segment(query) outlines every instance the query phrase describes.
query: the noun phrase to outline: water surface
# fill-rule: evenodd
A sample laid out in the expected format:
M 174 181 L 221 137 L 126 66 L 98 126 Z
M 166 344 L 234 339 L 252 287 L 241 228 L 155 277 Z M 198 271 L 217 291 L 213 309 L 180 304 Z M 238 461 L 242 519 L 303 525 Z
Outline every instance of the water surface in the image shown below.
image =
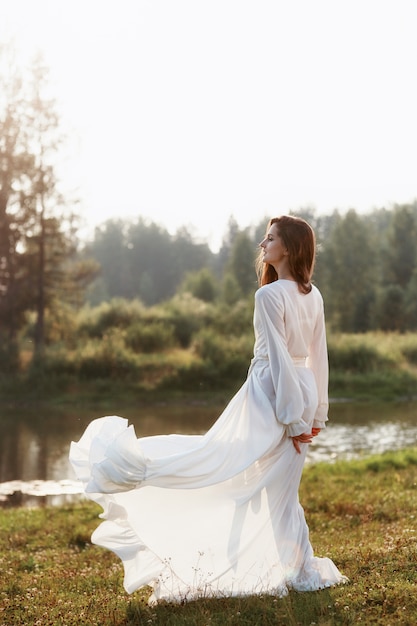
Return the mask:
M 68 461 L 69 442 L 79 439 L 89 421 L 102 415 L 99 413 L 51 408 L 41 411 L 29 408 L 4 410 L 0 427 L 0 506 L 20 505 L 37 506 L 44 504 L 61 504 L 79 497 L 81 488 Z M 350 459 L 365 455 L 414 446 L 417 442 L 417 402 L 377 404 L 332 403 L 328 426 L 310 445 L 307 459 L 309 463 L 321 461 L 331 462 L 338 459 Z M 197 403 L 183 405 L 163 403 L 157 405 L 129 408 L 119 413 L 133 423 L 138 436 L 177 433 L 201 434 L 207 430 L 222 411 L 223 406 Z

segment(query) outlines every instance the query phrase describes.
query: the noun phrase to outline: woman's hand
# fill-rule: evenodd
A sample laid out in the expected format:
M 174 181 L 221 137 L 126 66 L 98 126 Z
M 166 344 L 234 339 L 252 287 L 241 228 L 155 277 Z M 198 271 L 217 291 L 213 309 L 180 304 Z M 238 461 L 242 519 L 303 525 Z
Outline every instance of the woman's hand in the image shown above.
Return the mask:
M 312 442 L 312 438 L 318 435 L 319 434 L 321 429 L 317 428 L 312 428 L 312 429 L 311 433 L 304 433 L 300 435 L 292 437 L 292 441 L 297 453 L 301 453 L 300 444 L 301 443 L 307 443 L 307 444 Z
M 301 453 L 300 443 L 311 443 L 313 435 L 312 433 L 304 433 L 297 436 L 291 437 L 294 446 L 297 452 L 297 453 Z

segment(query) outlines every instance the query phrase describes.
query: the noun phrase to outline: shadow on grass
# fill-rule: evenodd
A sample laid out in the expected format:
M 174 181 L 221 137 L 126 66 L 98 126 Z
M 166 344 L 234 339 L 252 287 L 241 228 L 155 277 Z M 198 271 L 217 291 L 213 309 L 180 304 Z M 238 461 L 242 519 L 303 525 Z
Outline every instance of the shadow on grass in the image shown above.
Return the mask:
M 291 592 L 287 597 L 281 598 L 268 595 L 260 595 L 243 598 L 203 599 L 182 604 L 175 604 L 162 602 L 155 606 L 148 606 L 145 599 L 132 600 L 129 604 L 127 611 L 127 624 L 132 625 L 152 624 L 163 626 L 178 626 L 182 625 L 197 626 L 231 626 L 235 625 L 244 626 L 301 626 L 313 624 L 334 624 L 334 602 L 332 598 L 332 590 L 326 589 L 316 592 L 299 593 Z

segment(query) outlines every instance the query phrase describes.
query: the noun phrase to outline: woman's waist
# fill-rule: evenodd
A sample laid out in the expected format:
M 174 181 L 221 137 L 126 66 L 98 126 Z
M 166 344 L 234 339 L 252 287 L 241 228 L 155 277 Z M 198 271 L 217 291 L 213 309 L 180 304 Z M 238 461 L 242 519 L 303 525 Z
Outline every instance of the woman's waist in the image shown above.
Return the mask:
M 299 357 L 291 356 L 290 354 L 290 359 L 291 359 L 295 367 L 306 367 L 306 365 L 307 357 Z M 251 360 L 251 364 L 253 365 L 258 362 L 263 363 L 261 362 L 266 362 L 270 361 L 268 355 L 262 354 L 255 354 Z

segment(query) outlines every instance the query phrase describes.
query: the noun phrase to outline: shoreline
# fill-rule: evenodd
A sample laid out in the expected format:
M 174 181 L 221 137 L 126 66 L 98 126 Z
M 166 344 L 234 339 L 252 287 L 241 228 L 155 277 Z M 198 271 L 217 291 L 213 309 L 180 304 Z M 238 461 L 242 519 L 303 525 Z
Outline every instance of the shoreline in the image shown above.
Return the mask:
M 197 391 L 164 389 L 144 390 L 134 384 L 123 384 L 100 380 L 87 385 L 79 384 L 63 389 L 58 387 L 45 389 L 39 388 L 35 389 L 27 384 L 11 384 L 7 390 L 4 382 L 0 391 L 0 407 L 4 409 L 21 409 L 26 406 L 68 408 L 75 407 L 92 408 L 97 409 L 116 404 L 129 407 L 136 406 L 154 406 L 171 404 L 175 406 L 182 405 L 212 405 L 227 404 L 239 389 L 243 381 L 229 388 Z M 412 402 L 417 401 L 417 378 L 415 384 L 410 386 L 409 380 L 401 389 L 397 384 L 390 388 L 385 387 L 382 395 L 380 389 L 371 384 L 367 388 L 363 383 L 360 390 L 349 389 L 350 393 L 345 393 L 346 389 L 332 389 L 329 398 L 329 405 L 353 403 L 367 404 Z

